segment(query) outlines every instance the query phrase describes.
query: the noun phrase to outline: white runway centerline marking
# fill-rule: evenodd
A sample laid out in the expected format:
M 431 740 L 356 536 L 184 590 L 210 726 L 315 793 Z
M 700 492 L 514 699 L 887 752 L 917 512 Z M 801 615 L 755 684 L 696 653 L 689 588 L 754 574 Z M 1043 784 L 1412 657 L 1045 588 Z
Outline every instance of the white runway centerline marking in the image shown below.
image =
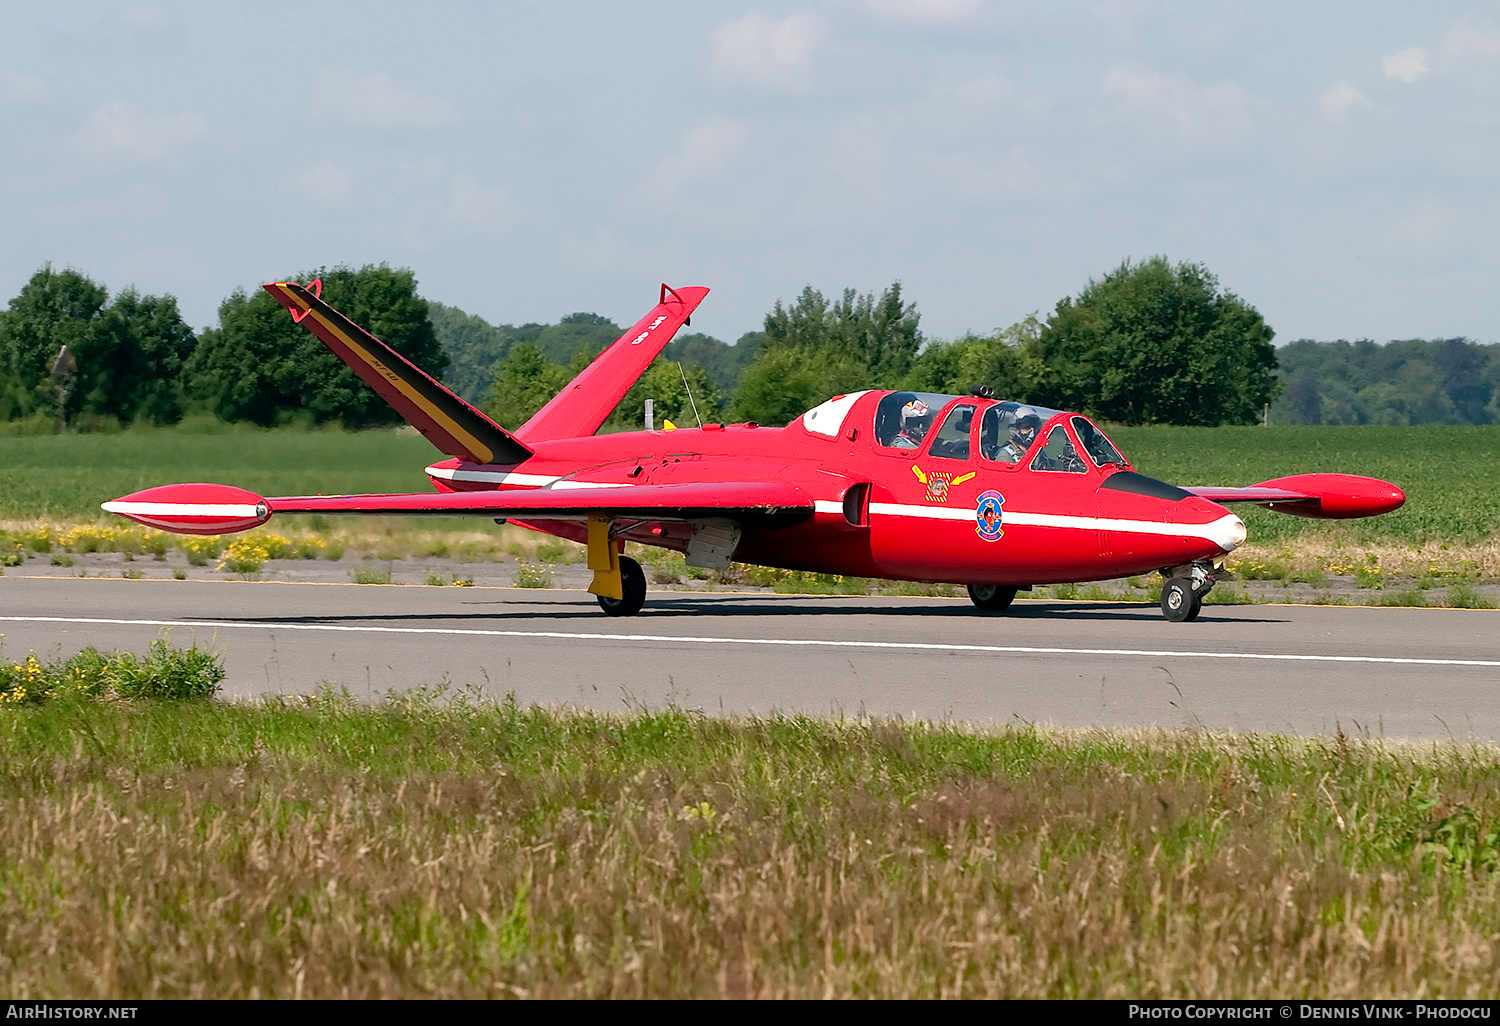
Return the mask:
M 557 639 L 571 641 L 602 641 L 688 645 L 735 645 L 892 650 L 1151 658 L 1187 658 L 1397 665 L 1500 667 L 1500 660 L 1412 658 L 1307 654 L 1082 648 L 820 639 L 779 639 L 483 629 L 445 628 L 232 621 L 0 616 L 0 622 L 234 629 L 285 630 L 319 632 Z

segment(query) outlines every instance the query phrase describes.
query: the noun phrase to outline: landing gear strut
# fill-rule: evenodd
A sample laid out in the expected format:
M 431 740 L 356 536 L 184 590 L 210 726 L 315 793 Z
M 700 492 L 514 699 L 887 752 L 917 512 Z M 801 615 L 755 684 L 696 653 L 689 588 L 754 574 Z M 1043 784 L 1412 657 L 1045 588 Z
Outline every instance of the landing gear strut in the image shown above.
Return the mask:
M 1018 588 L 993 585 L 969 585 L 968 592 L 970 599 L 978 609 L 989 612 L 999 612 L 1008 608 L 1018 592 Z
M 1197 618 L 1200 613 L 1203 599 L 1217 582 L 1212 564 L 1200 562 L 1164 569 L 1160 572 L 1165 579 L 1160 602 L 1164 616 L 1171 622 L 1188 622 Z

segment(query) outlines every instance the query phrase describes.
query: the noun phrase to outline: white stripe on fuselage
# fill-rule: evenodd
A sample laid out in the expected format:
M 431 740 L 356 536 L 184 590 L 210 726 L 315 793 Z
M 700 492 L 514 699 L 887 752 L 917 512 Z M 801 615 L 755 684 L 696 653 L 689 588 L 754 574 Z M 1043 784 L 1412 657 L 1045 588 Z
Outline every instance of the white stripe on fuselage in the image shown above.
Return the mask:
M 1116 518 L 1108 518 L 1005 510 L 1001 516 L 1006 525 L 1123 532 L 1148 535 L 1197 537 L 1220 545 L 1239 518 L 1231 513 L 1206 524 L 1183 524 Z M 627 484 L 565 480 L 557 477 L 511 472 L 467 470 L 429 467 L 427 473 L 446 480 L 466 481 L 559 489 L 601 487 L 633 487 Z M 977 517 L 977 509 L 873 502 L 869 506 L 870 514 L 932 520 L 971 522 Z M 843 515 L 843 503 L 837 500 L 814 500 L 816 513 Z
M 1235 514 L 1228 514 L 1214 521 L 1201 524 L 1183 524 L 1116 518 L 1108 518 L 1003 510 L 1002 522 L 1007 525 L 1119 531 L 1141 534 L 1168 536 L 1186 534 L 1209 537 L 1206 532 L 1218 533 L 1239 519 Z M 920 506 L 900 504 L 870 503 L 871 513 L 941 520 L 973 521 L 977 515 L 977 509 Z

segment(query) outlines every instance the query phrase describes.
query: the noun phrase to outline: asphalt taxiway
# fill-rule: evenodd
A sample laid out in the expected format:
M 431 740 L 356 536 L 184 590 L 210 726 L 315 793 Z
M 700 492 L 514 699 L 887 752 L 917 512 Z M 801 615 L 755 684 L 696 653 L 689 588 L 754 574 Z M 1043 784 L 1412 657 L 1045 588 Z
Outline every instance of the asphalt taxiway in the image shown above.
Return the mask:
M 1274 605 L 1208 606 L 1194 624 L 1169 624 L 1154 605 L 1020 600 L 1005 615 L 981 615 L 966 600 L 892 597 L 836 598 L 755 594 L 654 592 L 640 616 L 607 618 L 588 594 L 571 591 L 16 576 L 0 578 L 0 628 L 7 655 L 69 653 L 86 646 L 142 650 L 165 629 L 175 643 L 208 645 L 225 653 L 227 697 L 306 693 L 333 683 L 364 697 L 444 680 L 533 703 L 612 709 L 674 705 L 715 713 L 838 712 L 1073 726 L 1180 726 L 1322 734 L 1338 729 L 1378 736 L 1500 739 L 1500 611 Z

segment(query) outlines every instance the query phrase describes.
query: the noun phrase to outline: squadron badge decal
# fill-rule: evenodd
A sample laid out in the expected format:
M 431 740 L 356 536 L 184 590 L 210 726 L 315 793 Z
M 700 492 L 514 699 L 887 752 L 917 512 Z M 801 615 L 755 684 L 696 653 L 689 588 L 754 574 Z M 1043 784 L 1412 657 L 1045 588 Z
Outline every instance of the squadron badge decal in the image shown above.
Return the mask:
M 955 478 L 952 473 L 940 472 L 925 472 L 915 463 L 911 468 L 918 481 L 926 486 L 925 499 L 930 502 L 939 502 L 946 501 L 950 494 L 950 488 L 963 484 L 976 476 L 974 471 Z
M 976 513 L 976 531 L 980 538 L 988 542 L 998 541 L 1003 535 L 1002 522 L 1002 509 L 1004 498 L 998 491 L 988 490 L 978 497 Z

